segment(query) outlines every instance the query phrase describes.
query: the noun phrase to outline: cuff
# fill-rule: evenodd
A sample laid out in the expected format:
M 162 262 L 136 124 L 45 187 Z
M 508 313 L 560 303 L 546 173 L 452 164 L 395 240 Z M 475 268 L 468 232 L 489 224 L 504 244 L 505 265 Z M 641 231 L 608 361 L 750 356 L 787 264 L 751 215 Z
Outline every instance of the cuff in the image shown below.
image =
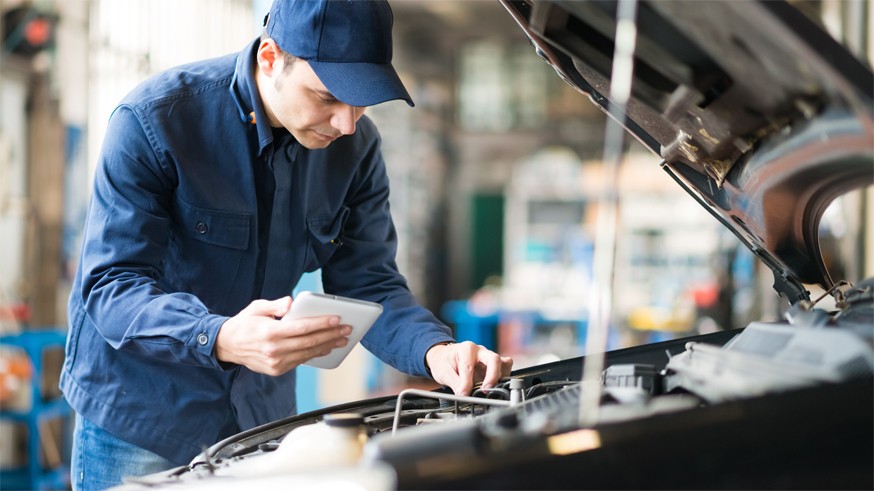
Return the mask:
M 221 327 L 228 319 L 228 317 L 214 314 L 208 314 L 199 321 L 190 342 L 198 360 L 203 364 L 210 367 L 225 370 L 230 367 L 226 367 L 215 358 L 214 349 L 217 336 Z

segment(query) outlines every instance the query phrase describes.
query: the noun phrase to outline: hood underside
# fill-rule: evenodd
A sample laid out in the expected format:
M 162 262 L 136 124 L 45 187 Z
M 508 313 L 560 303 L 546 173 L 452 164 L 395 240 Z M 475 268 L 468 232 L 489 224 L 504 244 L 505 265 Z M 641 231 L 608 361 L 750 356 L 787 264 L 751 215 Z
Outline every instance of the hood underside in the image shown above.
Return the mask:
M 638 2 L 631 99 L 625 104 L 622 125 L 648 148 L 665 159 L 662 166 L 687 192 L 728 228 L 774 272 L 776 289 L 792 303 L 809 298 L 804 284 L 819 284 L 828 289 L 839 279 L 830 277 L 819 246 L 818 229 L 822 214 L 834 199 L 854 189 L 874 184 L 874 121 L 872 117 L 872 90 L 874 79 L 870 70 L 813 21 L 783 1 L 688 1 L 642 1 Z M 612 105 L 608 99 L 616 26 L 616 1 L 583 1 L 501 0 L 543 57 L 561 77 L 609 114 Z

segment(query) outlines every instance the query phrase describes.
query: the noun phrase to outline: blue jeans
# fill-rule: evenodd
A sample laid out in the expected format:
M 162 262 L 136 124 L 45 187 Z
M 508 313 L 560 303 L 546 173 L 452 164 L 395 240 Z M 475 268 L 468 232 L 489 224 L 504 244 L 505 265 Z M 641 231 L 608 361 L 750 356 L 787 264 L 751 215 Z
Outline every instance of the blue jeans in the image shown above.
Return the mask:
M 142 476 L 170 469 L 179 466 L 149 451 L 128 443 L 110 434 L 76 413 L 71 462 L 71 481 L 74 491 L 92 491 L 101 490 L 120 485 L 124 476 Z

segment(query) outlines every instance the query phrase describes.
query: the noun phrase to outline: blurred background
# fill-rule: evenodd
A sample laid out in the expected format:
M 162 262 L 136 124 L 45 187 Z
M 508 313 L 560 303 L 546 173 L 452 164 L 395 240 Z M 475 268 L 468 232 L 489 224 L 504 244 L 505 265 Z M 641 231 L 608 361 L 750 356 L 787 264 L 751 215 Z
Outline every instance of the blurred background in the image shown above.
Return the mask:
M 515 368 L 584 355 L 596 214 L 605 176 L 601 164 L 606 117 L 583 95 L 568 87 L 535 53 L 520 30 L 496 1 L 394 0 L 395 64 L 417 104 L 415 109 L 394 101 L 367 110 L 380 128 L 392 187 L 392 211 L 400 239 L 398 263 L 416 297 L 455 330 L 458 340 L 469 339 L 516 358 Z M 0 303 L 0 486 L 7 490 L 16 472 L 49 486 L 65 487 L 63 472 L 68 453 L 69 411 L 56 388 L 66 327 L 65 305 L 77 260 L 93 170 L 110 112 L 124 95 L 147 76 L 178 64 L 237 51 L 259 34 L 270 0 L 1 0 L 0 15 Z M 659 169 L 660 159 L 632 140 L 627 145 L 619 176 L 620 221 L 609 350 L 695 333 L 740 327 L 752 320 L 774 320 L 784 308 L 773 293 L 771 273 Z M 429 384 L 395 372 L 359 348 L 338 370 L 324 371 L 303 367 L 299 371 L 299 407 L 302 411 Z M 834 271 L 851 280 L 873 275 L 872 227 L 874 195 L 869 188 L 835 202 L 824 217 L 821 239 Z M 872 10 L 867 0 L 795 1 L 861 58 L 870 60 Z M 319 290 L 318 273 L 304 278 L 298 289 Z

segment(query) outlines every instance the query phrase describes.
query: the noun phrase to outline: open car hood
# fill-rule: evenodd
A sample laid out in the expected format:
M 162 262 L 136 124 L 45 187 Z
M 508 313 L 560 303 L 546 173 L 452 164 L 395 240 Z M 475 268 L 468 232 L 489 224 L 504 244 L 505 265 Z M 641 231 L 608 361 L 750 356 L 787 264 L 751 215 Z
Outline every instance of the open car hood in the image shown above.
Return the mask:
M 873 73 L 808 17 L 783 1 L 640 1 L 637 11 L 637 29 L 631 97 L 625 108 L 623 126 L 663 160 L 662 166 L 674 180 L 755 253 L 775 274 L 775 289 L 791 303 L 810 299 L 804 284 L 818 284 L 827 289 L 843 278 L 831 278 L 824 262 L 818 239 L 819 222 L 826 208 L 836 197 L 874 182 L 874 122 L 872 118 Z M 539 55 L 552 65 L 561 77 L 609 114 L 611 102 L 608 98 L 616 27 L 615 1 L 500 0 L 531 40 Z

